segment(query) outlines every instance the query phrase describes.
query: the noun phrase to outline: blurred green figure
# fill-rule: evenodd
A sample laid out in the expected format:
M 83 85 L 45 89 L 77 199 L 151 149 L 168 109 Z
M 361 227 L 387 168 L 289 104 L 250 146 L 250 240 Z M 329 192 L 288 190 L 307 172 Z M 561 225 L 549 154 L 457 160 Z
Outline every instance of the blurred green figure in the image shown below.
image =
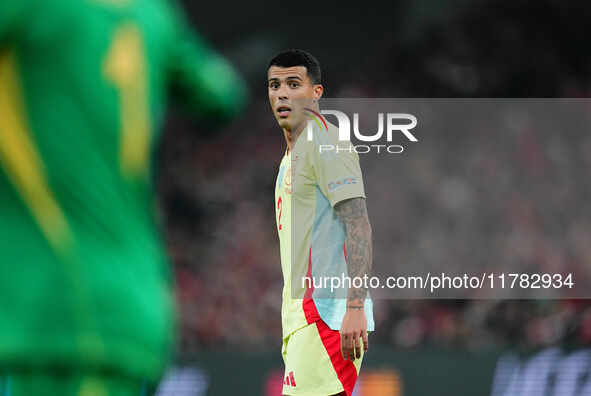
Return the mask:
M 175 328 L 175 314 L 171 273 L 155 220 L 152 181 L 152 157 L 167 102 L 175 99 L 197 117 L 227 119 L 242 109 L 246 94 L 245 85 L 226 62 L 191 31 L 179 7 L 166 0 L 0 0 L 0 374 L 0 396 L 79 396 L 142 395 L 146 384 L 155 384 L 172 357 Z

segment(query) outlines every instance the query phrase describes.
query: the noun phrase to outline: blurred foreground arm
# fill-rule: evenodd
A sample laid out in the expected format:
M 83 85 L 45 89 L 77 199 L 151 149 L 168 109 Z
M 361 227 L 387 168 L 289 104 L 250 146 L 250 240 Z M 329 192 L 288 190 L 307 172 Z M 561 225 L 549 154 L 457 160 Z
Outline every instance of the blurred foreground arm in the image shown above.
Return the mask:
M 212 49 L 189 27 L 184 14 L 177 4 L 173 2 L 174 28 L 168 61 L 170 73 L 170 82 L 174 99 L 178 99 L 191 111 L 206 119 L 223 120 L 229 119 L 237 115 L 243 110 L 247 97 L 246 84 L 226 59 Z

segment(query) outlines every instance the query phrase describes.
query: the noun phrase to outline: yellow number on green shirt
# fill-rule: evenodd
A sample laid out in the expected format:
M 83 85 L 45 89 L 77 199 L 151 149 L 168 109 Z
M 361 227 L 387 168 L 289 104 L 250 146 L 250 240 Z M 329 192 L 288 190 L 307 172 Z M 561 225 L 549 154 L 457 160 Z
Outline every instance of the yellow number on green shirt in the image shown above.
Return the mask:
M 119 92 L 119 96 L 121 124 L 121 137 L 119 150 L 121 171 L 127 176 L 147 176 L 149 166 L 150 134 L 150 125 L 147 92 L 146 69 L 143 46 L 143 41 L 141 33 L 137 26 L 132 23 L 127 23 L 117 29 L 103 66 L 104 73 L 108 80 L 116 86 Z

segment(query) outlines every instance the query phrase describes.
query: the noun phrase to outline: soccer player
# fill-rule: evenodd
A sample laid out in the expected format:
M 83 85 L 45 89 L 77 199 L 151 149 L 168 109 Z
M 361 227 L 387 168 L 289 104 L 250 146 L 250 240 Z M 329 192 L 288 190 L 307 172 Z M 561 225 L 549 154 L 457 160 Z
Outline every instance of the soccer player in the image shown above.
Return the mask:
M 0 373 L 5 377 L 0 383 L 0 396 L 141 396 L 146 383 L 155 384 L 170 360 L 174 342 L 175 315 L 171 273 L 155 220 L 151 161 L 168 99 L 175 99 L 195 116 L 221 119 L 232 117 L 245 101 L 245 86 L 226 61 L 215 53 L 190 29 L 179 7 L 167 0 L 1 0 L 0 5 Z
M 284 135 L 287 146 L 278 174 L 275 192 L 275 204 L 284 282 L 282 313 L 283 339 L 283 355 L 285 366 L 283 393 L 287 395 L 351 395 L 368 345 L 368 331 L 374 330 L 372 303 L 365 288 L 345 287 L 344 294 L 326 289 L 314 288 L 316 278 L 346 274 L 350 279 L 366 277 L 370 270 L 372 258 L 371 226 L 368 219 L 361 171 L 357 154 L 346 149 L 351 142 L 338 142 L 338 128 L 323 120 L 313 127 L 312 140 L 307 135 L 308 113 L 320 118 L 318 102 L 323 92 L 319 62 L 312 56 L 303 50 L 289 50 L 279 54 L 270 61 L 268 68 L 268 92 L 271 109 Z M 320 153 L 320 143 L 342 148 L 338 153 Z

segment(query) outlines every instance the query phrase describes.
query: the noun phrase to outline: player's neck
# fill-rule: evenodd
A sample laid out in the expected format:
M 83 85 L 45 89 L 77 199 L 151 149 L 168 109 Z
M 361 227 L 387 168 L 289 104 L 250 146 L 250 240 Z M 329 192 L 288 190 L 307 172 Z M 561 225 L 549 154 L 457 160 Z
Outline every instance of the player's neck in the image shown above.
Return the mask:
M 303 121 L 303 123 L 295 128 L 290 130 L 286 128 L 283 129 L 284 135 L 287 145 L 287 153 L 290 153 L 297 141 L 297 140 L 302 133 L 307 123 Z

